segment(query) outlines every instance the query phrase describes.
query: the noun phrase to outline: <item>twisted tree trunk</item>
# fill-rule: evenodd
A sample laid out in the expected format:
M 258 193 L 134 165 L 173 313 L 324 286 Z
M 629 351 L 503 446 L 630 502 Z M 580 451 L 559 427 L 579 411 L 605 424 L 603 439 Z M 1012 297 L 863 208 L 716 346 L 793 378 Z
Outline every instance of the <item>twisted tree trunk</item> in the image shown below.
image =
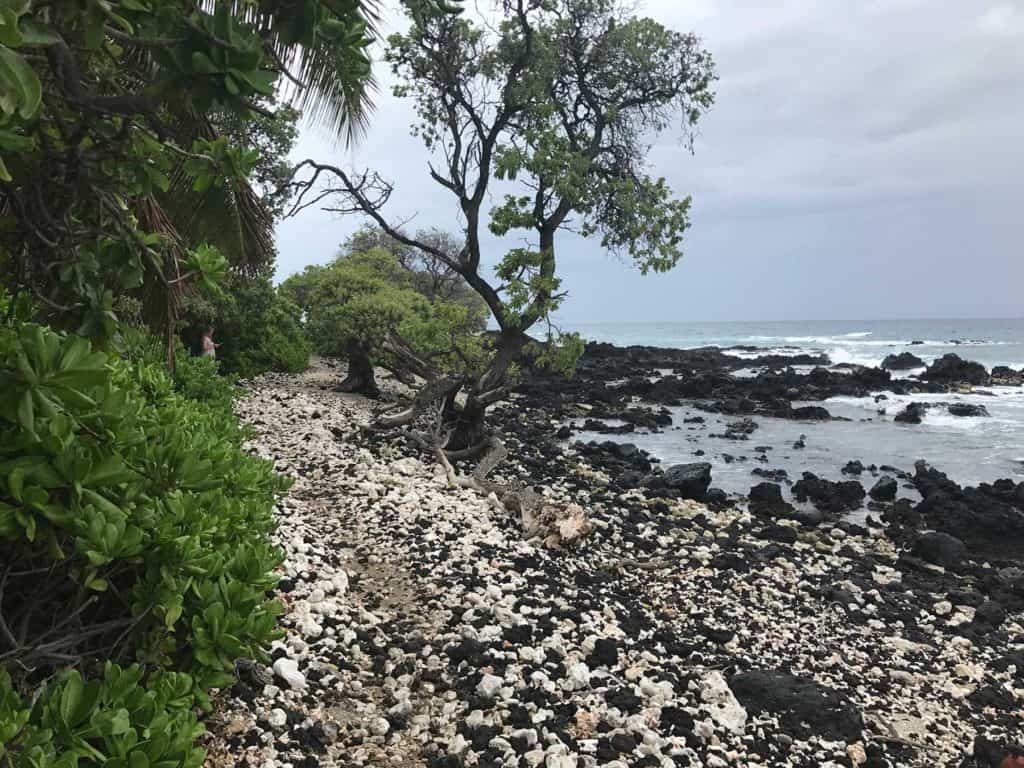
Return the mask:
M 527 340 L 524 334 L 517 331 L 502 331 L 498 337 L 494 357 L 486 371 L 465 390 L 465 401 L 460 405 L 456 399 L 457 392 L 451 393 L 445 401 L 443 416 L 445 427 L 450 434 L 447 446 L 449 453 L 465 458 L 478 455 L 485 450 L 489 435 L 486 425 L 487 408 L 508 394 L 509 373 L 511 367 L 519 358 Z
M 344 392 L 358 393 L 372 397 L 376 397 L 380 391 L 376 381 L 373 363 L 366 350 L 359 347 L 354 347 L 348 351 L 348 370 L 346 378 L 339 384 L 338 389 Z

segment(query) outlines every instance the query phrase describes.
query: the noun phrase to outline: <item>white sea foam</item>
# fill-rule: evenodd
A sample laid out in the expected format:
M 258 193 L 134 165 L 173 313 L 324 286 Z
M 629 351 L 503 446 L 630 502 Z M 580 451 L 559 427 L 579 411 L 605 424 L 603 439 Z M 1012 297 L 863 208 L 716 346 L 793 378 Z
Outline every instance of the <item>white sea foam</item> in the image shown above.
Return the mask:
M 884 358 L 878 356 L 861 353 L 842 347 L 834 347 L 828 350 L 827 354 L 833 365 L 844 364 L 850 364 L 859 365 L 867 367 L 879 367 Z
M 935 405 L 925 411 L 922 426 L 947 431 L 969 432 L 974 431 L 1006 433 L 1021 431 L 1022 422 L 1020 410 L 1024 410 L 1024 389 L 1009 387 L 991 388 L 989 395 L 977 394 L 961 395 L 946 393 L 918 393 L 907 395 L 896 395 L 890 392 L 885 392 L 886 400 L 876 401 L 875 396 L 863 397 L 836 396 L 825 401 L 826 406 L 855 408 L 869 413 L 874 417 L 884 410 L 884 419 L 889 420 L 912 402 Z M 948 404 L 954 402 L 985 406 L 990 415 L 974 417 L 954 416 L 939 404 Z
M 1011 342 L 983 339 L 949 339 L 945 340 L 927 339 L 870 339 L 871 332 L 855 332 L 857 333 L 822 336 L 748 336 L 741 340 L 745 343 L 784 342 L 788 344 L 849 345 L 883 347 L 915 347 L 1002 346 Z
M 754 349 L 743 349 L 727 348 L 720 350 L 726 355 L 743 359 L 754 359 L 763 356 L 771 355 L 784 356 L 795 356 L 803 354 L 819 354 L 821 351 L 809 350 L 791 346 L 779 346 L 775 347 L 758 347 Z

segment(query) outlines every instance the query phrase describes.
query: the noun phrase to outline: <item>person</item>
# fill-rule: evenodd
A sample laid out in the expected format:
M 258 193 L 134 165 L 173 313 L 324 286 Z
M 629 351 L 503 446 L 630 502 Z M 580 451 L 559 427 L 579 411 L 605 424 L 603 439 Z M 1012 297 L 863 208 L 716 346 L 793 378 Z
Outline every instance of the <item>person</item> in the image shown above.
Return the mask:
M 216 349 L 219 345 L 213 341 L 214 327 L 208 327 L 203 334 L 201 342 L 201 356 L 215 358 Z

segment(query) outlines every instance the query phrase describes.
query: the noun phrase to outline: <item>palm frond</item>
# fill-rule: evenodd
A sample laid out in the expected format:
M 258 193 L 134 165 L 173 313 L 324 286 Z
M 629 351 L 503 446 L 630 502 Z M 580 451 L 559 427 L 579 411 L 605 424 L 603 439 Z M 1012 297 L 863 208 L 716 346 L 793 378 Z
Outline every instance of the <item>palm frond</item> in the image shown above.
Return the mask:
M 295 19 L 306 15 L 309 5 L 302 0 L 284 0 L 271 4 L 254 3 L 249 0 L 200 0 L 200 7 L 211 12 L 220 1 L 229 3 L 233 15 L 258 31 L 279 67 L 286 70 L 285 84 L 281 92 L 288 102 L 303 111 L 306 116 L 351 143 L 364 132 L 373 109 L 372 95 L 377 89 L 368 48 L 376 38 L 379 19 L 378 0 L 320 0 L 318 11 L 331 14 L 348 31 L 332 36 L 320 29 L 299 40 L 295 36 Z
M 284 94 L 288 101 L 302 111 L 305 117 L 323 126 L 349 143 L 356 141 L 366 130 L 375 105 L 371 94 L 377 93 L 377 84 L 371 72 L 371 60 L 365 49 L 360 51 L 361 58 L 355 60 L 348 49 L 338 49 L 332 41 L 318 40 L 316 45 L 292 51 L 290 60 L 285 58 L 297 79 L 303 83 L 303 88 L 290 83 L 285 89 Z
M 273 217 L 251 185 L 242 180 L 225 179 L 223 184 L 212 186 L 203 192 L 196 192 L 192 187 L 192 178 L 185 172 L 183 159 L 170 175 L 170 185 L 167 191 L 156 196 L 164 215 L 184 237 L 186 247 L 194 247 L 206 243 L 216 246 L 236 272 L 251 276 L 262 273 L 271 267 L 276 257 Z M 173 132 L 180 146 L 190 146 L 195 139 L 216 139 L 219 134 L 206 115 L 200 115 L 189 109 L 177 111 Z
M 175 338 L 174 333 L 181 301 L 187 289 L 187 283 L 180 280 L 180 265 L 185 256 L 184 244 L 177 228 L 158 201 L 153 196 L 144 196 L 134 201 L 134 210 L 140 224 L 146 231 L 161 234 L 165 239 L 167 247 L 160 269 L 146 269 L 140 293 L 143 322 L 153 331 L 161 335 L 165 344 L 166 362 L 172 371 L 175 366 Z

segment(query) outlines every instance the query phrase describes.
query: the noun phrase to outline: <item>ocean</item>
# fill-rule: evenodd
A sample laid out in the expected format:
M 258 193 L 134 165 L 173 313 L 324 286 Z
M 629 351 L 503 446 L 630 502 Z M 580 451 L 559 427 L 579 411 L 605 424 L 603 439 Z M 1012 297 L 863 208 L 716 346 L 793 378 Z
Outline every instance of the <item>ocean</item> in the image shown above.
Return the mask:
M 645 345 L 674 348 L 751 346 L 759 348 L 757 354 L 811 352 L 828 354 L 834 364 L 843 363 L 878 366 L 886 355 L 908 350 L 928 362 L 949 352 L 980 362 L 988 368 L 1004 364 L 1018 369 L 1024 366 L 1024 319 L 1010 319 L 859 321 L 772 321 L 766 322 L 644 323 L 639 322 L 578 324 L 566 328 L 580 333 L 588 340 L 612 342 L 617 345 Z
M 760 478 L 752 475 L 753 468 L 785 469 L 793 480 L 806 470 L 833 480 L 844 479 L 840 469 L 849 461 L 892 466 L 912 473 L 915 460 L 924 459 L 959 483 L 969 485 L 1009 477 L 1019 481 L 1024 477 L 1024 389 L 1017 387 L 981 387 L 969 394 L 897 396 L 882 391 L 865 398 L 831 398 L 820 403 L 835 416 L 851 420 L 808 423 L 757 416 L 759 427 L 748 443 L 708 439 L 707 432 L 682 423 L 687 416 L 704 415 L 712 428 L 729 419 L 684 406 L 672 409 L 674 426 L 660 433 L 620 435 L 613 439 L 633 443 L 660 459 L 663 465 L 704 460 L 713 463 L 713 485 L 732 493 L 746 493 Z M 809 353 L 828 355 L 833 364 L 848 363 L 877 367 L 886 355 L 909 351 L 928 363 L 950 351 L 991 368 L 1002 365 L 1024 369 L 1024 319 L 947 320 L 660 323 L 605 323 L 568 326 L 589 340 L 610 342 L 619 345 L 645 345 L 676 348 L 711 346 L 736 349 L 729 353 L 750 358 L 767 353 L 790 355 Z M 961 402 L 985 405 L 989 417 L 954 417 L 942 408 L 930 409 L 920 425 L 894 423 L 893 416 L 911 400 L 922 402 Z M 606 440 L 609 436 L 583 432 L 573 437 L 580 440 Z M 803 434 L 806 448 L 798 451 L 789 447 Z M 755 446 L 772 446 L 769 452 L 755 452 Z M 921 372 L 912 370 L 898 374 L 908 377 Z

